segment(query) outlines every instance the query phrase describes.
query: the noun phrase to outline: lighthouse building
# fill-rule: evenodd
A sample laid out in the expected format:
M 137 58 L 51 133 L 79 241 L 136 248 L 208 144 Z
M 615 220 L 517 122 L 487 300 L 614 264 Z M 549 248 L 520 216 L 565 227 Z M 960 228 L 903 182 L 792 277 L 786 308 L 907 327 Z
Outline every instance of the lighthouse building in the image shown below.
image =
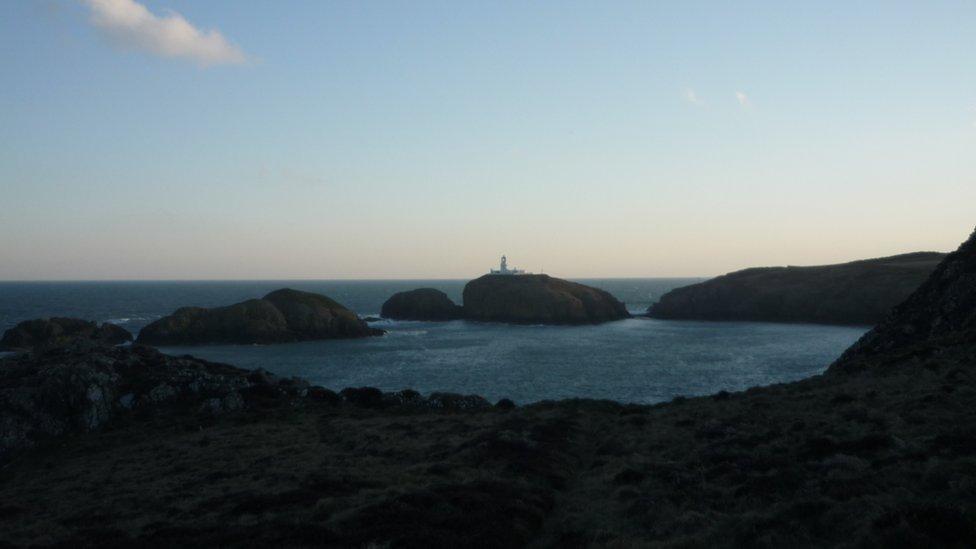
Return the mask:
M 499 269 L 490 269 L 490 274 L 499 275 L 516 275 L 525 274 L 525 271 L 520 269 L 514 268 L 509 268 L 507 264 L 507 257 L 503 255 L 500 261 L 500 265 Z

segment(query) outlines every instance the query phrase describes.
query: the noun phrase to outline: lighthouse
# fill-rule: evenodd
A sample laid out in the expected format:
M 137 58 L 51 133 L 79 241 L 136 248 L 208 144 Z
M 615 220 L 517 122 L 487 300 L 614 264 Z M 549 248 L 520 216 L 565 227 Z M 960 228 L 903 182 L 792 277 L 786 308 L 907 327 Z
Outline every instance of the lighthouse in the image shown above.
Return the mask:
M 507 258 L 504 254 L 501 257 L 499 269 L 490 269 L 490 274 L 499 275 L 514 275 L 525 274 L 525 271 L 520 269 L 514 268 L 509 268 L 507 262 Z

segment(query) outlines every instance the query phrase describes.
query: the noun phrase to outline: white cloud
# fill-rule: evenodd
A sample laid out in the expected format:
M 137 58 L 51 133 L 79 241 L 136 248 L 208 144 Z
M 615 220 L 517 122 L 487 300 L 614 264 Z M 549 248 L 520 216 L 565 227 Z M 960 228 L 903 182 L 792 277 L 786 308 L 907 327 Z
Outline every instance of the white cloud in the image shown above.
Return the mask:
M 690 103 L 696 105 L 702 105 L 703 103 L 698 97 L 693 89 L 686 89 L 684 93 L 684 98 Z
M 214 29 L 203 31 L 195 27 L 178 13 L 169 12 L 161 16 L 153 14 L 143 5 L 133 0 L 81 0 L 91 11 L 91 23 L 112 40 L 125 47 L 145 51 L 162 57 L 190 59 L 203 66 L 222 64 L 241 64 L 248 61 L 248 57 L 236 46 L 227 41 L 221 33 Z
M 751 107 L 752 105 L 751 101 L 745 93 L 740 91 L 736 91 L 735 94 L 737 100 L 740 106 L 747 108 Z

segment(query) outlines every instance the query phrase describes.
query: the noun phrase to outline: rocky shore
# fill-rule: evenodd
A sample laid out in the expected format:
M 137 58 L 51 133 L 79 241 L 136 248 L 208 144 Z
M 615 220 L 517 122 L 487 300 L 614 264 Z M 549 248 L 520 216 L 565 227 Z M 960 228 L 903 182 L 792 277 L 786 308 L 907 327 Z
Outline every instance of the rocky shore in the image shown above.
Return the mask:
M 934 252 L 920 252 L 834 265 L 803 267 L 769 267 L 745 269 L 696 284 L 675 289 L 665 294 L 648 311 L 648 316 L 665 319 L 762 321 L 773 322 L 805 322 L 829 324 L 873 325 L 885 318 L 892 308 L 910 295 L 929 275 L 946 255 Z
M 970 547 L 976 544 L 976 354 L 976 233 L 905 302 L 822 375 L 803 381 L 646 406 L 587 400 L 492 405 L 477 397 L 385 393 L 369 388 L 334 391 L 183 357 L 166 357 L 144 347 L 112 348 L 94 345 L 0 360 L 0 439 L 30 441 L 10 456 L 0 473 L 0 545 L 120 546 L 551 547 L 809 547 Z M 48 434 L 40 426 L 55 422 L 74 426 Z M 99 402 L 112 409 L 109 415 L 86 413 Z M 195 387 L 192 379 L 213 380 Z M 172 399 L 152 399 L 154 391 Z

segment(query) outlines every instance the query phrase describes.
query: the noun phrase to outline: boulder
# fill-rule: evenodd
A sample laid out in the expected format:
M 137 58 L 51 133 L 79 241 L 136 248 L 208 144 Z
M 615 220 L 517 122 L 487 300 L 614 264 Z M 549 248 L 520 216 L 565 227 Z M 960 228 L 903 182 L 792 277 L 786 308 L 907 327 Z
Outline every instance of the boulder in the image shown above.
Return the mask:
M 757 321 L 774 322 L 804 322 L 830 324 L 865 325 L 875 324 L 884 318 L 892 308 L 906 298 L 928 277 L 945 255 L 937 252 L 919 252 L 910 254 L 831 265 L 800 267 L 770 267 L 745 269 L 699 283 L 675 289 L 663 295 L 648 311 L 648 316 L 665 319 Z
M 545 275 L 485 275 L 468 283 L 463 290 L 463 310 L 466 318 L 473 320 L 516 323 L 547 324 L 577 324 L 598 323 L 626 318 L 630 316 L 624 304 L 606 291 Z
M 0 351 L 26 351 L 47 349 L 65 345 L 77 340 L 90 340 L 112 345 L 122 344 L 132 340 L 132 335 L 124 329 L 111 323 L 104 323 L 100 326 L 94 322 L 72 318 L 51 318 L 23 321 L 5 332 L 0 342 Z
M 444 292 L 431 288 L 422 288 L 393 294 L 382 306 L 381 316 L 385 318 L 404 320 L 442 321 L 458 319 L 463 317 L 463 309 L 452 301 Z
M 140 331 L 137 342 L 155 345 L 183 345 L 228 343 L 237 344 L 268 344 L 322 339 L 366 337 L 383 334 L 382 330 L 371 328 L 353 312 L 326 296 L 289 289 L 282 289 L 270 293 L 260 299 L 254 299 L 223 307 L 209 308 L 185 307 L 148 325 Z

